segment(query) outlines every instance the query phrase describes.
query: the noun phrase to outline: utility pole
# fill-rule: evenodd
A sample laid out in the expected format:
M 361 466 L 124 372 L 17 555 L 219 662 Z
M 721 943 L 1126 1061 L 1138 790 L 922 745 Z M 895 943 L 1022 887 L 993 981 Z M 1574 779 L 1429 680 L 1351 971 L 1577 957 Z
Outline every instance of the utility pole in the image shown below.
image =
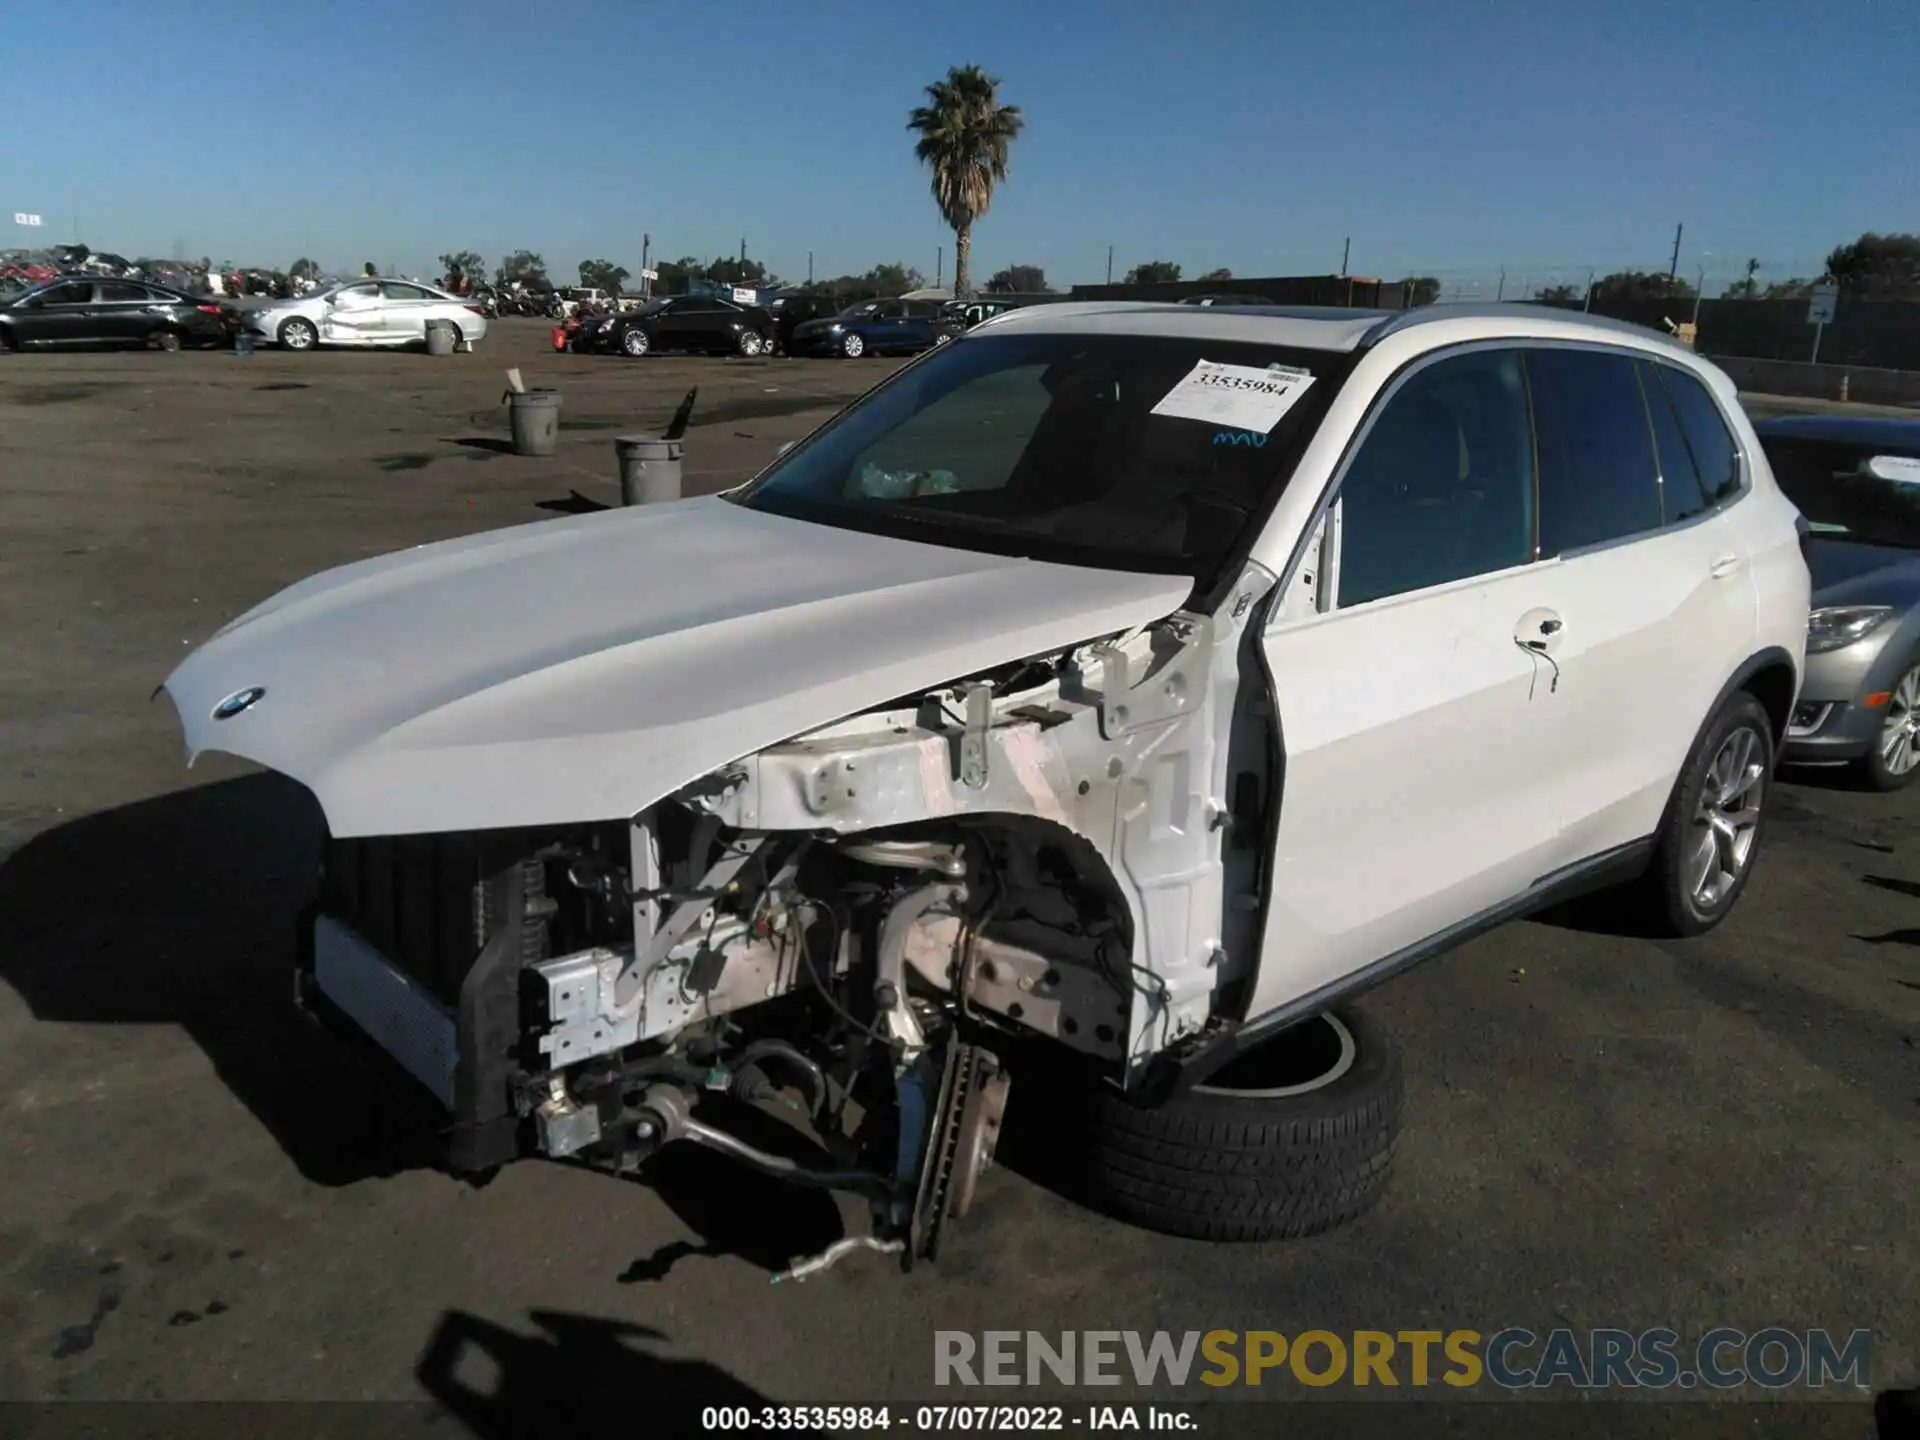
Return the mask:
M 1496 297 L 1496 302 L 1504 300 L 1505 272 L 1504 267 L 1501 267 L 1499 275 L 1498 287 Z
M 1700 258 L 1696 291 L 1693 304 L 1691 321 L 1696 333 L 1696 345 L 1701 303 L 1707 271 L 1707 263 L 1712 257 L 1712 252 L 1703 252 Z
M 1351 237 L 1347 236 L 1343 246 L 1343 256 L 1340 274 L 1344 279 L 1349 273 Z
M 1583 312 L 1590 312 L 1596 271 L 1590 268 L 1583 305 Z
M 1106 283 L 1111 286 L 1113 279 L 1113 261 L 1114 247 L 1110 244 L 1107 249 Z
M 644 272 L 650 268 L 650 254 L 651 238 L 650 233 L 643 233 L 643 239 L 641 289 L 641 295 L 651 297 L 651 282 L 646 276 Z
M 936 273 L 935 288 L 940 288 L 943 279 L 944 246 L 936 246 Z
M 814 284 L 814 257 L 813 252 L 809 251 L 807 256 L 808 268 L 808 282 L 809 288 Z
M 743 236 L 740 243 L 740 252 L 739 256 L 741 265 L 744 267 L 747 257 L 747 242 Z
M 1677 269 L 1684 228 L 1683 223 L 1676 225 L 1669 276 L 1670 282 L 1677 278 Z

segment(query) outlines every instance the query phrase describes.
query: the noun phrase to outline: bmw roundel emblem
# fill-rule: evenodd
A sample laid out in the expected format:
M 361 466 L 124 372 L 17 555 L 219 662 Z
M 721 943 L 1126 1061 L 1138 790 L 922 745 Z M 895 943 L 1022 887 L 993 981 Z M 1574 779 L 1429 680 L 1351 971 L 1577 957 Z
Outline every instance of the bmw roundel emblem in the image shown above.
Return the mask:
M 233 693 L 218 703 L 212 711 L 212 717 L 216 720 L 224 720 L 232 718 L 251 708 L 267 693 L 264 687 L 250 687 Z

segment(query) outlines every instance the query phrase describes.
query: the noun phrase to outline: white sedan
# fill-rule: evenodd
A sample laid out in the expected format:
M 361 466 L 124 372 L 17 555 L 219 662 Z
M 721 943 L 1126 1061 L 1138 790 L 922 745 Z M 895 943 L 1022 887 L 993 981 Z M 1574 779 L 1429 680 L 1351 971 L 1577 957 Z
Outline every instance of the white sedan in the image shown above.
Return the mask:
M 488 325 L 479 305 L 416 282 L 370 278 L 334 285 L 297 298 L 271 303 L 248 313 L 244 324 L 258 344 L 276 344 L 293 351 L 306 351 L 322 345 L 373 347 L 424 344 L 428 321 L 443 320 L 455 326 L 455 343 L 483 339 Z

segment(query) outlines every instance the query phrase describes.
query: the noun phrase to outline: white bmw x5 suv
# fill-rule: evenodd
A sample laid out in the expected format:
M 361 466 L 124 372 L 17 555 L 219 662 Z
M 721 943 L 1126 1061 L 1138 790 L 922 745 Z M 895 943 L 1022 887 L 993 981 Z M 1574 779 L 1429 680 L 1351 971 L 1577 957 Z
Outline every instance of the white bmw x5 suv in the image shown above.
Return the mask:
M 1225 1239 L 1314 1232 L 1360 1212 L 1384 1186 L 1401 1112 L 1396 1053 L 1351 997 L 1492 924 L 1600 884 L 1630 883 L 1654 923 L 1682 936 L 1717 925 L 1752 876 L 1778 746 L 1800 685 L 1810 592 L 1798 513 L 1781 495 L 1725 375 L 1657 334 L 1545 309 L 1436 307 L 1405 313 L 1066 303 L 1008 312 L 901 370 L 735 491 L 432 544 L 308 578 L 231 623 L 168 678 L 190 750 L 239 753 L 302 781 L 327 817 L 313 908 L 300 922 L 299 994 L 314 1013 L 367 1039 L 443 1109 L 450 1168 L 474 1173 L 535 1153 L 633 1171 L 664 1145 L 702 1144 L 794 1181 L 866 1194 L 878 1247 L 926 1257 L 971 1199 L 1004 1124 L 1090 1201 L 1157 1228 Z M 792 1144 L 761 1144 L 749 1111 L 784 1099 Z

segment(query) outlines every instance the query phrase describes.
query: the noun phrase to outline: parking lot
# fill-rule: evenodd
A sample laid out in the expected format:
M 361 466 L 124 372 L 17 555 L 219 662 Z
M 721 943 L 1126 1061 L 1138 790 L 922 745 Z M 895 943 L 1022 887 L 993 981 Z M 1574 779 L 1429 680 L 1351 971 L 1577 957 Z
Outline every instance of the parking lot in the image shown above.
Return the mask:
M 539 322 L 500 321 L 476 354 L 62 354 L 0 360 L 0 1101 L 0 1399 L 448 1399 L 477 1383 L 455 1360 L 464 1344 L 489 1350 L 504 1382 L 718 1403 L 910 1401 L 930 1394 L 934 1330 L 1627 1328 L 1872 1330 L 1874 1388 L 1920 1385 L 1920 793 L 1868 795 L 1818 774 L 1786 776 L 1756 880 L 1729 923 L 1697 942 L 1653 941 L 1614 931 L 1605 904 L 1510 926 L 1380 988 L 1368 1002 L 1405 1047 L 1409 1121 L 1386 1203 L 1356 1224 L 1311 1242 L 1224 1248 L 1148 1235 L 1084 1212 L 1004 1167 L 938 1264 L 902 1277 L 889 1260 L 860 1256 L 803 1285 L 769 1286 L 770 1274 L 832 1240 L 856 1213 L 698 1154 L 666 1163 L 654 1189 L 552 1164 L 524 1163 L 477 1190 L 426 1167 L 388 1090 L 290 1006 L 293 929 L 317 819 L 296 787 L 215 756 L 185 771 L 171 706 L 148 698 L 180 656 L 250 604 L 321 568 L 427 541 L 618 503 L 613 437 L 662 426 L 689 387 L 701 388 L 686 451 L 690 492 L 736 482 L 888 371 L 892 362 L 556 357 Z M 559 454 L 545 461 L 512 455 L 501 398 L 506 366 L 564 392 Z M 1831 1433 L 1870 1433 L 1856 1408 Z

